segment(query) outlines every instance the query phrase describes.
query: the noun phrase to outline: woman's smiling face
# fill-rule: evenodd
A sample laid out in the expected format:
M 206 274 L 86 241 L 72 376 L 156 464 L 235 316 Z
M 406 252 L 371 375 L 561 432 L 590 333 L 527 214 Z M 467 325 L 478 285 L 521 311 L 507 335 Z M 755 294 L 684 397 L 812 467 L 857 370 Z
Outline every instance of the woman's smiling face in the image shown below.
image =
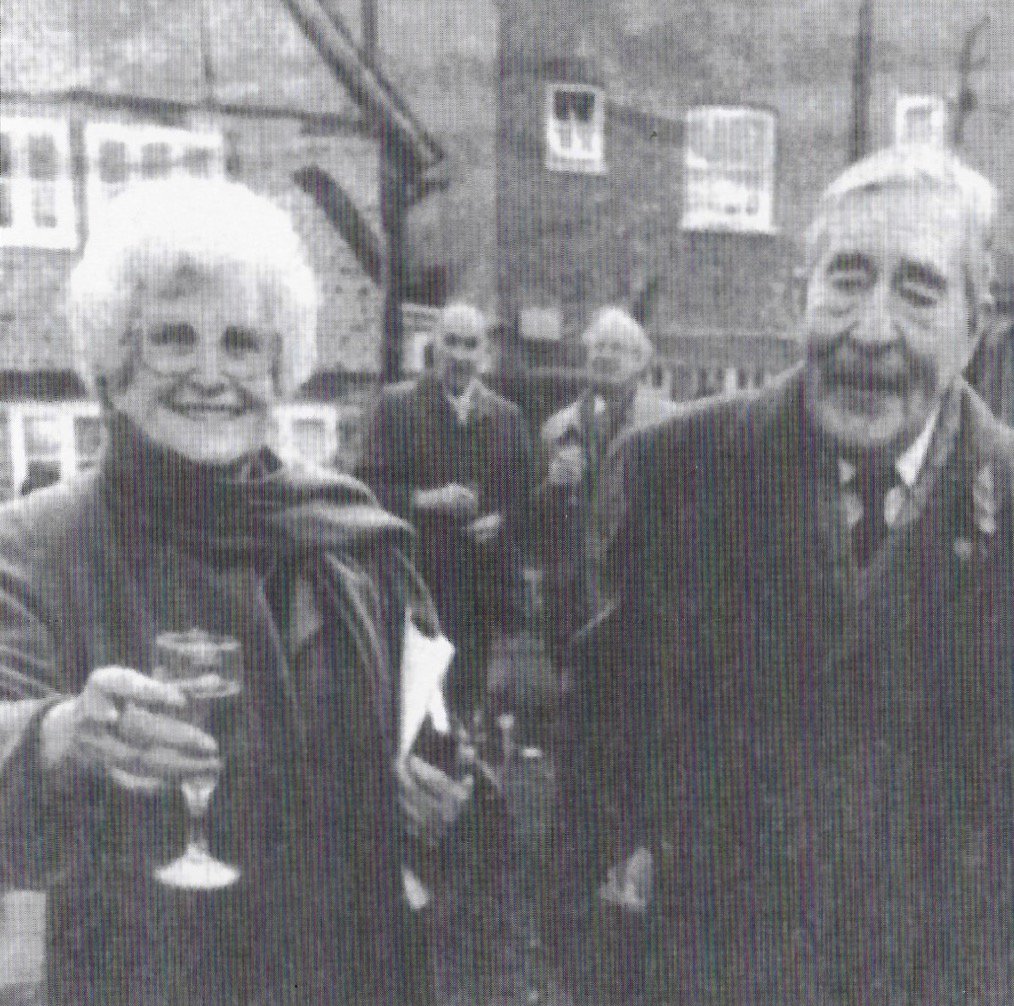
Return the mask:
M 279 342 L 259 279 L 249 268 L 227 263 L 206 268 L 184 265 L 156 279 L 151 288 L 140 292 L 131 319 L 132 358 L 124 383 L 110 392 L 110 405 L 156 443 L 197 462 L 229 464 L 267 445 L 270 413 L 275 400 Z

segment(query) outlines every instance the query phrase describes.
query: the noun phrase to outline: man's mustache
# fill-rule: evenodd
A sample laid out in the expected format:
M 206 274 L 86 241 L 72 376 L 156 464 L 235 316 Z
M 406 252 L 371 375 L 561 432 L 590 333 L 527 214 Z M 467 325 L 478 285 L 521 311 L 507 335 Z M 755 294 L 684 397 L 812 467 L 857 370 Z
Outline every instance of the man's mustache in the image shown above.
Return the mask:
M 195 407 L 222 405 L 238 415 L 251 411 L 263 409 L 268 403 L 262 398 L 251 393 L 241 384 L 229 380 L 227 396 L 220 391 L 210 394 L 184 377 L 158 395 L 159 402 L 162 406 L 181 411 Z
M 925 364 L 911 356 L 903 346 L 895 345 L 873 349 L 857 346 L 845 338 L 816 351 L 816 362 L 824 384 L 862 391 L 878 391 L 903 394 L 913 386 L 932 378 Z

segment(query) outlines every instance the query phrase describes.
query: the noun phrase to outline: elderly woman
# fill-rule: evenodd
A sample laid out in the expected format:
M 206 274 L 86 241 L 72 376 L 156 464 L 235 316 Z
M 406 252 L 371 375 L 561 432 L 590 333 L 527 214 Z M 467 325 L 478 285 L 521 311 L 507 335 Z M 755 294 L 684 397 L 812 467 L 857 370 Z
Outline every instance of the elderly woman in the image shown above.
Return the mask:
M 0 882 L 47 888 L 47 989 L 52 1003 L 154 1006 L 357 1002 L 390 1004 L 413 1000 L 404 955 L 395 747 L 395 671 L 408 609 L 428 619 L 427 597 L 401 555 L 406 525 L 381 509 L 368 489 L 350 478 L 291 470 L 271 450 L 272 406 L 309 376 L 315 358 L 316 291 L 300 242 L 284 212 L 239 184 L 190 180 L 147 183 L 121 196 L 94 229 L 69 289 L 78 358 L 104 409 L 107 443 L 97 472 L 7 505 L 0 516 Z M 197 629 L 239 641 L 242 690 L 234 715 L 215 718 L 216 729 L 195 726 L 181 687 L 154 678 L 160 633 Z M 160 882 L 157 868 L 182 852 L 187 818 L 178 783 L 201 778 L 218 780 L 206 821 L 207 853 L 238 868 L 237 882 L 196 892 Z

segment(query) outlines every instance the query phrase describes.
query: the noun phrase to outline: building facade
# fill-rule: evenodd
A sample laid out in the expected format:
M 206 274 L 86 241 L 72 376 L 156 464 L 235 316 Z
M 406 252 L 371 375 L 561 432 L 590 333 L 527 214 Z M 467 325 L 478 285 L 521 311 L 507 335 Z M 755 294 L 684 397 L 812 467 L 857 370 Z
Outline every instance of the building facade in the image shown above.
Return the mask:
M 484 139 L 473 147 L 475 164 L 496 166 L 483 192 L 471 189 L 469 209 L 458 212 L 486 220 L 484 234 L 496 234 L 496 272 L 466 271 L 460 286 L 498 308 L 520 378 L 512 382 L 517 395 L 532 394 L 537 413 L 544 398 L 567 396 L 575 383 L 579 333 L 598 306 L 619 301 L 644 319 L 658 351 L 658 380 L 680 398 L 755 384 L 798 359 L 801 239 L 820 192 L 849 161 L 856 129 L 853 97 L 862 0 L 685 0 L 664 6 L 643 0 L 577 0 L 564 8 L 547 0 L 483 4 L 490 31 L 482 35 L 478 13 L 446 43 L 443 59 L 467 68 L 481 47 L 481 67 L 461 84 L 463 116 L 478 107 L 482 117 L 452 123 L 460 133 Z M 1014 135 L 1014 8 L 1004 0 L 870 0 L 863 146 L 868 150 L 899 141 L 950 145 L 995 183 L 1001 196 L 1000 250 L 1013 247 Z M 401 48 L 402 72 L 422 92 L 436 78 L 432 53 L 415 63 Z M 437 18 L 437 0 L 427 9 L 391 0 L 402 17 Z M 998 290 L 1011 282 L 1001 272 Z
M 794 333 L 801 299 L 800 250 L 802 235 L 820 191 L 850 159 L 855 124 L 854 97 L 861 22 L 859 0 L 800 4 L 767 0 L 746 4 L 685 1 L 670 9 L 637 2 L 581 5 L 584 19 L 545 0 L 521 0 L 501 18 L 501 119 L 498 133 L 500 298 L 519 327 L 521 369 L 536 374 L 547 337 L 555 343 L 555 360 L 570 363 L 580 355 L 575 338 L 596 308 L 611 301 L 627 304 L 644 320 L 659 350 L 659 379 L 679 398 L 756 385 L 797 358 L 801 349 Z M 960 147 L 962 154 L 996 183 L 1008 208 L 1014 183 L 1007 168 L 1014 153 L 1014 91 L 1009 70 L 1014 52 L 1014 12 L 1006 3 L 875 2 L 867 4 L 867 59 L 861 66 L 866 150 L 899 141 Z M 1010 247 L 1012 228 L 1008 211 L 1002 222 L 1001 244 Z
M 74 371 L 63 304 L 65 284 L 88 233 L 89 221 L 130 180 L 181 173 L 236 178 L 288 208 L 306 245 L 320 282 L 319 368 L 298 400 L 278 410 L 279 449 L 317 461 L 342 463 L 353 455 L 359 424 L 359 401 L 377 374 L 382 315 L 378 122 L 341 84 L 282 5 L 233 0 L 213 5 L 167 0 L 125 5 L 99 0 L 77 11 L 23 2 L 4 5 L 0 25 L 0 496 L 15 493 L 33 471 L 69 475 L 93 465 L 102 434 L 97 408 Z M 343 212 L 334 212 L 338 192 Z

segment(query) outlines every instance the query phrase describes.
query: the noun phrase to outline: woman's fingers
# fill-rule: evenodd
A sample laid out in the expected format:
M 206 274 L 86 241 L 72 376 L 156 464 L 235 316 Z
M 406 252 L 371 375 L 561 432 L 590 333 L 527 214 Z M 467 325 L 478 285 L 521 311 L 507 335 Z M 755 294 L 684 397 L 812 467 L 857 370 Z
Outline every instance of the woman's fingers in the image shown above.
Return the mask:
M 217 775 L 221 770 L 221 762 L 217 757 L 186 754 L 176 747 L 157 746 L 140 748 L 108 732 L 98 733 L 84 732 L 78 740 L 83 751 L 94 764 L 145 779 L 156 778 L 166 783 L 174 783 L 191 776 L 206 775 Z
M 134 669 L 115 665 L 97 669 L 89 676 L 85 691 L 97 691 L 107 698 L 120 705 L 131 701 L 145 705 L 182 709 L 186 707 L 187 700 L 185 695 L 179 687 L 171 683 L 159 681 Z
M 121 739 L 136 747 L 145 748 L 161 746 L 180 750 L 184 754 L 211 756 L 217 755 L 218 746 L 214 738 L 193 725 L 172 717 L 151 711 L 134 703 L 129 703 L 120 717 L 117 731 Z

